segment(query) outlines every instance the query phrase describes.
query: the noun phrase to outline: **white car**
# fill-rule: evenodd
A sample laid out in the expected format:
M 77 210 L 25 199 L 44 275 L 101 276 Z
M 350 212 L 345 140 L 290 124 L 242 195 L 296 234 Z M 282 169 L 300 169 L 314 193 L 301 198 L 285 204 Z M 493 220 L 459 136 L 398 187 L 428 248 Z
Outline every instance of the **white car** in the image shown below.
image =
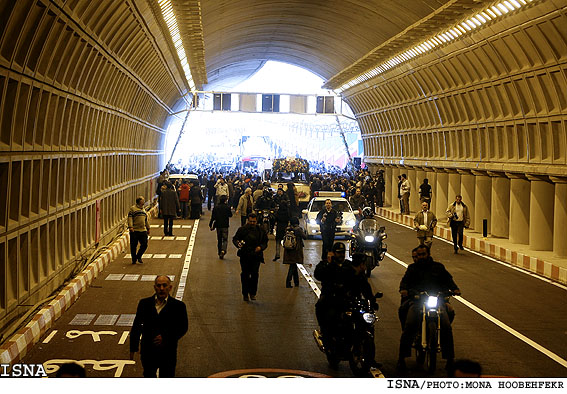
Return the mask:
M 331 200 L 333 208 L 342 213 L 343 219 L 341 223 L 337 225 L 336 236 L 346 236 L 350 234 L 356 223 L 356 215 L 358 211 L 353 211 L 348 201 L 345 197 L 345 192 L 335 192 L 321 191 L 319 192 L 315 192 L 315 196 L 308 204 L 307 209 L 302 210 L 303 223 L 303 227 L 309 237 L 321 235 L 319 224 L 316 221 L 317 214 L 325 207 L 325 202 L 328 198 Z

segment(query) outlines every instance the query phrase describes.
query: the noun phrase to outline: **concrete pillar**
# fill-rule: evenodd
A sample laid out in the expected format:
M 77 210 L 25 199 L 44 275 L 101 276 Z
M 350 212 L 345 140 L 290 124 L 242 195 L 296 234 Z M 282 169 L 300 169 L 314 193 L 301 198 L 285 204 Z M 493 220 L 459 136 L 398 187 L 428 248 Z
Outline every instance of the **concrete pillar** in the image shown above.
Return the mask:
M 384 197 L 384 206 L 391 206 L 392 204 L 392 195 L 391 191 L 392 179 L 392 167 L 388 166 L 384 168 L 385 172 L 384 173 L 385 186 Z
M 461 183 L 461 177 L 459 173 L 455 171 L 456 172 L 449 172 L 448 179 L 448 190 L 447 194 L 449 203 L 450 201 L 455 201 L 455 196 L 462 193 L 460 193 L 461 186 L 460 181 Z
M 419 187 L 420 183 L 418 182 L 417 175 L 417 171 L 414 169 L 408 169 L 407 172 L 408 178 L 410 182 L 411 187 L 410 200 L 410 212 L 415 213 L 419 211 L 420 209 L 419 191 Z
M 559 257 L 567 257 L 567 230 L 566 232 L 567 224 L 567 178 L 550 177 L 555 184 L 554 210 L 553 249 L 554 253 Z
M 394 167 L 393 166 L 392 171 L 391 191 L 392 207 L 395 212 L 400 212 L 400 205 L 398 195 L 398 177 L 401 173 L 400 168 Z
M 509 234 L 510 195 L 510 179 L 508 178 L 502 173 L 488 172 L 492 179 L 491 204 L 491 219 L 490 232 L 492 236 L 496 237 L 507 238 Z
M 491 221 L 491 189 L 492 183 L 491 178 L 484 173 L 473 171 L 475 178 L 475 202 L 474 207 L 475 211 L 474 222 L 474 230 L 483 233 L 483 219 L 488 221 L 488 231 L 490 231 Z
M 443 171 L 436 171 L 436 191 L 437 195 L 433 196 L 432 203 L 435 207 L 433 211 L 438 218 L 438 224 L 445 223 L 441 219 L 445 216 L 444 213 L 446 211 L 448 204 L 448 174 Z
M 553 183 L 547 181 L 542 178 L 530 176 L 528 174 L 528 178 L 531 182 L 530 209 L 529 245 L 531 250 L 548 251 L 553 250 L 554 203 L 555 201 L 555 188 Z M 565 227 L 561 230 L 565 233 Z
M 475 205 L 475 177 L 468 172 L 460 171 L 461 177 L 461 194 L 463 199 L 463 203 L 467 206 L 469 212 L 470 218 L 470 227 L 474 229 Z
M 509 232 L 509 238 L 511 242 L 518 244 L 529 244 L 529 223 L 530 201 L 530 182 L 522 174 L 516 174 L 508 173 L 506 174 L 510 179 L 510 209 Z

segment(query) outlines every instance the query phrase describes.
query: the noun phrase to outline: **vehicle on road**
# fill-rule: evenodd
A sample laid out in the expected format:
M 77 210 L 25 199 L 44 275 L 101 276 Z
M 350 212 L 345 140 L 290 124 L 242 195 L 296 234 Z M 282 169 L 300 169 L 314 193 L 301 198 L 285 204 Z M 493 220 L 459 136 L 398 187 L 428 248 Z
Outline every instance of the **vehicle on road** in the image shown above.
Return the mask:
M 309 164 L 305 159 L 288 157 L 289 158 L 273 159 L 270 177 L 270 188 L 275 191 L 278 187 L 279 184 L 282 184 L 285 192 L 287 189 L 287 185 L 289 182 L 293 182 L 299 194 L 299 208 L 304 209 L 309 202 L 310 195 L 309 178 Z
M 305 230 L 308 237 L 321 236 L 320 226 L 316 220 L 317 214 L 324 208 L 326 199 L 331 199 L 333 208 L 342 213 L 343 220 L 337 227 L 336 236 L 342 236 L 347 237 L 351 235 L 352 230 L 356 223 L 356 214 L 358 214 L 358 210 L 353 211 L 347 199 L 345 198 L 346 194 L 343 192 L 328 192 L 320 191 L 315 193 L 315 195 L 308 204 L 306 209 L 302 210 L 303 227 Z

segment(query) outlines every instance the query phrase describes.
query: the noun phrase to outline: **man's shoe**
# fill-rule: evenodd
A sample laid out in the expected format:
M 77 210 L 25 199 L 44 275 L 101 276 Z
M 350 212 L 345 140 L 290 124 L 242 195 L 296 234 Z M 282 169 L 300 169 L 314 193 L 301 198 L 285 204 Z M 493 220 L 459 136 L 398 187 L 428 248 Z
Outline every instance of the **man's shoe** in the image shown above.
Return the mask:
M 133 262 L 132 260 L 132 264 L 136 265 L 134 264 L 136 264 L 136 260 L 134 260 Z
M 243 301 L 249 301 L 249 299 L 248 295 L 243 295 Z
M 254 301 L 255 299 L 256 301 L 256 296 L 254 295 L 250 295 L 250 300 Z
M 460 251 L 461 250 L 464 250 L 464 247 L 463 246 L 459 246 Z
M 137 260 L 139 264 L 143 264 L 143 262 L 141 258 L 137 258 L 139 259 Z
M 292 288 L 292 287 L 291 283 L 286 283 L 286 288 Z
M 220 254 L 219 253 L 219 258 L 222 260 L 224 257 L 225 254 L 222 250 Z
M 458 254 L 458 249 L 454 249 L 454 254 Z

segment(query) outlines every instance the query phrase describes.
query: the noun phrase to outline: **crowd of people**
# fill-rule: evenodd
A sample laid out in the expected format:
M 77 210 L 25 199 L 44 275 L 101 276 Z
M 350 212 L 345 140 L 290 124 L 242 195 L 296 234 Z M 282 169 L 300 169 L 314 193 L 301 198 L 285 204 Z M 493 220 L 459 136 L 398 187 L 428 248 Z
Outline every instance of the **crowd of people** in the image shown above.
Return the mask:
M 159 199 L 159 212 L 164 221 L 164 235 L 172 236 L 172 222 L 175 217 L 197 219 L 203 215 L 204 209 L 211 210 L 209 229 L 217 231 L 217 253 L 221 260 L 227 253 L 230 217 L 240 217 L 240 227 L 232 238 L 232 243 L 238 250 L 241 268 L 242 299 L 247 302 L 256 300 L 260 266 L 264 261 L 264 254 L 269 242 L 269 235 L 274 234 L 276 243 L 274 261 L 281 259 L 283 247 L 283 263 L 290 265 L 284 285 L 288 288 L 300 286 L 297 264 L 303 264 L 304 241 L 307 237 L 299 221 L 301 215 L 297 190 L 293 184 L 278 184 L 275 193 L 262 179 L 261 174 L 253 172 L 244 173 L 211 168 L 194 172 L 198 178 L 191 181 L 182 178 L 170 179 L 168 168 L 159 175 L 156 191 Z M 334 228 L 343 219 L 328 200 L 316 219 L 323 239 L 321 261 L 316 267 L 314 276 L 322 283 L 321 297 L 317 304 L 317 317 L 323 337 L 328 334 L 329 328 L 340 313 L 340 307 L 345 298 L 357 293 L 375 303 L 374 295 L 365 275 L 365 256 L 352 255 L 352 261 L 345 258 L 345 245 L 334 240 Z M 399 353 L 398 370 L 405 371 L 405 362 L 419 323 L 419 310 L 413 295 L 432 288 L 458 295 L 460 291 L 443 265 L 433 260 L 430 253 L 434 228 L 437 222 L 435 214 L 429 210 L 431 190 L 426 179 L 420 190 L 422 210 L 415 215 L 414 224 L 420 246 L 413 250 L 414 263 L 409 267 L 400 284 L 401 303 L 399 315 L 403 330 Z M 309 181 L 311 197 L 318 191 L 342 191 L 354 210 L 375 212 L 376 207 L 384 206 L 385 181 L 383 170 L 372 174 L 367 170 L 360 170 L 354 173 L 346 171 L 311 173 Z M 142 213 L 145 200 L 139 197 L 129 214 L 129 225 L 131 233 L 132 264 L 142 263 L 141 258 L 146 247 L 149 230 L 147 216 Z M 455 201 L 447 209 L 448 222 L 454 231 L 455 253 L 462 248 L 462 231 L 471 221 L 461 196 L 457 196 Z M 447 361 L 447 369 L 452 371 L 454 354 L 451 324 L 454 313 L 447 303 L 447 311 L 441 321 L 443 354 Z M 407 177 L 403 174 L 398 185 L 401 213 L 409 214 L 408 200 L 411 189 Z M 263 228 L 258 225 L 262 218 L 257 213 L 268 209 L 273 215 Z M 150 374 L 155 374 L 152 364 Z M 136 251 L 138 242 L 142 247 Z

